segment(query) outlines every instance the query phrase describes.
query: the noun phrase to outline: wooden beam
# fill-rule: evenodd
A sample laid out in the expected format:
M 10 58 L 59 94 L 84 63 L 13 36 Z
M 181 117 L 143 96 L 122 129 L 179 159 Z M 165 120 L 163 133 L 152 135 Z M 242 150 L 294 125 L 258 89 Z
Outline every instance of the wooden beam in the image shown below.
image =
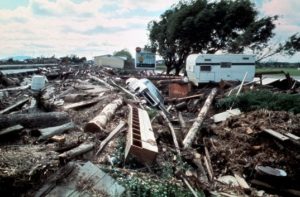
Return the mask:
M 289 138 L 271 129 L 264 129 L 265 132 L 269 134 L 282 141 L 285 141 L 289 139 Z

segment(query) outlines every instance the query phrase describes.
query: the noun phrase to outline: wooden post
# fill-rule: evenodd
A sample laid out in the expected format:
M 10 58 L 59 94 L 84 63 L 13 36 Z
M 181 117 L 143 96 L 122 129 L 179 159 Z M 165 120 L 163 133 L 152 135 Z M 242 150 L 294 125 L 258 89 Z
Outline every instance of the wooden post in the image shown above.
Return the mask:
M 84 130 L 87 132 L 98 132 L 102 131 L 105 127 L 107 123 L 113 116 L 115 112 L 123 103 L 123 99 L 121 98 L 117 99 L 116 99 L 106 106 L 104 108 L 98 116 L 97 116 L 86 124 Z
M 195 137 L 201 126 L 203 122 L 207 112 L 217 92 L 217 90 L 218 89 L 214 88 L 209 95 L 206 100 L 203 107 L 202 108 L 197 117 L 195 122 L 194 122 L 192 126 L 188 132 L 188 133 L 183 141 L 184 148 L 186 148 L 190 147 Z

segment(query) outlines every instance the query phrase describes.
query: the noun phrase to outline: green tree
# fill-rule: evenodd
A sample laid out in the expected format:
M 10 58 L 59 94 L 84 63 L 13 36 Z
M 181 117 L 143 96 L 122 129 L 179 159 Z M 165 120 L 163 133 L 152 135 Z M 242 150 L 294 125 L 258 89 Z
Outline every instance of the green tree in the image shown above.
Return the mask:
M 126 49 L 123 49 L 119 51 L 115 51 L 113 54 L 114 56 L 118 56 L 127 57 L 127 60 L 131 60 L 132 58 L 132 56 L 130 52 Z
M 274 21 L 279 17 L 275 16 L 268 16 L 259 18 L 254 4 L 249 0 L 222 0 L 218 1 L 198 0 L 192 0 L 188 1 L 181 1 L 170 9 L 166 10 L 161 16 L 159 21 L 152 21 L 148 24 L 149 36 L 151 46 L 156 48 L 158 53 L 164 58 L 167 68 L 167 74 L 174 68 L 177 75 L 185 64 L 186 57 L 192 53 L 214 53 L 218 51 L 233 53 L 242 53 L 245 49 L 250 49 L 256 53 L 263 50 L 274 35 L 273 31 L 275 27 Z M 284 43 L 279 50 L 282 51 L 286 45 Z

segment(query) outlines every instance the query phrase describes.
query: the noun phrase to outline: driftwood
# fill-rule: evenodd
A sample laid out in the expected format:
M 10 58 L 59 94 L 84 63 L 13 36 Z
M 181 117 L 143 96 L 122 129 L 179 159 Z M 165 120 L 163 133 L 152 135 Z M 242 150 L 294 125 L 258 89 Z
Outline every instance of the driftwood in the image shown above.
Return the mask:
M 87 101 L 83 101 L 70 104 L 63 107 L 65 111 L 66 110 L 71 109 L 76 109 L 90 105 L 94 104 L 108 97 L 106 96 L 102 97 L 99 97 L 92 100 Z
M 59 125 L 70 121 L 69 115 L 65 112 L 47 112 L 49 113 L 44 113 L 24 114 L 9 114 L 1 115 L 0 118 L 0 129 L 6 128 L 14 125 L 19 124 L 27 128 L 44 128 L 46 127 Z
M 96 153 L 97 156 L 107 144 L 115 135 L 119 133 L 126 124 L 126 122 L 122 121 L 121 121 L 117 127 L 111 132 L 110 133 L 108 136 L 109 137 L 107 137 L 102 141 L 98 150 Z
M 87 132 L 98 132 L 103 131 L 103 130 L 108 122 L 113 116 L 116 110 L 122 105 L 123 105 L 123 100 L 122 98 L 118 98 L 113 101 L 106 106 L 104 108 L 98 116 L 97 116 L 86 124 L 84 130 Z
M 70 122 L 68 123 L 54 127 L 51 127 L 40 129 L 37 130 L 41 133 L 41 135 L 38 140 L 45 140 L 55 135 L 62 134 L 63 132 L 68 130 L 71 129 L 75 128 L 75 124 L 72 122 Z
M 0 114 L 4 114 L 9 112 L 23 105 L 27 102 L 28 102 L 29 98 L 25 98 L 27 99 L 24 99 L 10 106 L 5 109 L 0 111 Z
M 59 158 L 63 160 L 64 161 L 68 160 L 75 157 L 83 154 L 93 149 L 95 145 L 94 143 L 84 143 L 75 148 L 65 152 L 59 155 Z
M 209 96 L 207 98 L 204 104 L 204 105 L 198 115 L 195 122 L 194 122 L 192 126 L 188 132 L 188 133 L 183 141 L 184 148 L 186 148 L 190 147 L 195 137 L 201 126 L 203 122 L 207 112 L 217 92 L 217 90 L 215 87 L 211 92 Z
M 17 125 L 10 127 L 0 131 L 0 136 L 7 134 L 13 133 L 19 131 L 23 129 L 24 127 L 20 125 Z

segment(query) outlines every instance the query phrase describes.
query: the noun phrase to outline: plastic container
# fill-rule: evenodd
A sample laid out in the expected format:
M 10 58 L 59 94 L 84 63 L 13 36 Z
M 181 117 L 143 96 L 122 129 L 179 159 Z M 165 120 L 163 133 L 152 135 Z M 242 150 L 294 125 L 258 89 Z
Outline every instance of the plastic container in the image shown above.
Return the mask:
M 43 87 L 44 89 L 45 83 L 45 76 L 39 75 L 35 75 L 32 77 L 31 88 L 33 90 L 40 91 Z

